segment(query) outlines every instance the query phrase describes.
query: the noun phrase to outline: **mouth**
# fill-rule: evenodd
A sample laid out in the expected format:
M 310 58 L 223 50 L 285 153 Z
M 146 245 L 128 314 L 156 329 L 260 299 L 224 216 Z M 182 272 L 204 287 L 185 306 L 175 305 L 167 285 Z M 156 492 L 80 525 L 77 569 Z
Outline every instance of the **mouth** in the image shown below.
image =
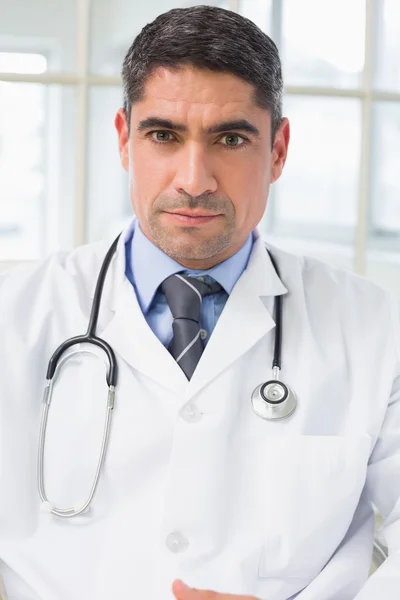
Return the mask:
M 188 211 L 184 210 L 171 213 L 167 212 L 165 213 L 168 219 L 173 222 L 188 226 L 199 225 L 208 223 L 223 215 L 219 214 L 214 214 L 203 211 Z

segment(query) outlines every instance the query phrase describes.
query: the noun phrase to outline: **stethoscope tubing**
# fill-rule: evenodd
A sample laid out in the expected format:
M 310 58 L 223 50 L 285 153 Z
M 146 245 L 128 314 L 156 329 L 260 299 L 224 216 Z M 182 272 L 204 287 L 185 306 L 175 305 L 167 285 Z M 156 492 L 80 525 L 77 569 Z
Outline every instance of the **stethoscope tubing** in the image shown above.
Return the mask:
M 99 315 L 105 280 L 113 257 L 116 253 L 121 233 L 111 245 L 103 261 L 96 284 L 88 326 L 86 334 L 73 337 L 62 343 L 53 354 L 48 365 L 43 401 L 42 416 L 39 437 L 37 477 L 39 494 L 43 504 L 54 515 L 66 518 L 74 517 L 87 511 L 92 501 L 98 485 L 102 469 L 104 465 L 111 430 L 111 417 L 114 406 L 115 393 L 118 377 L 118 366 L 115 354 L 110 345 L 96 335 Z M 79 350 L 66 354 L 67 350 L 76 345 L 91 344 L 103 350 L 107 358 L 106 367 L 106 379 L 108 388 L 107 405 L 103 436 L 99 459 L 88 499 L 79 507 L 63 508 L 57 507 L 50 503 L 46 494 L 44 478 L 44 455 L 48 415 L 54 384 L 62 364 L 74 354 L 92 353 L 86 350 Z M 264 419 L 272 420 L 286 417 L 294 411 L 296 404 L 296 396 L 290 388 L 278 380 L 279 372 L 281 368 L 282 340 L 282 296 L 275 296 L 275 338 L 273 362 L 272 366 L 274 375 L 274 379 L 258 386 L 252 396 L 252 402 L 255 412 Z M 267 398 L 264 393 L 265 388 L 272 385 L 276 387 L 279 393 L 283 393 L 283 397 L 276 400 Z M 278 276 L 280 276 L 276 262 L 267 248 L 273 266 Z M 289 399 L 288 410 L 282 405 Z

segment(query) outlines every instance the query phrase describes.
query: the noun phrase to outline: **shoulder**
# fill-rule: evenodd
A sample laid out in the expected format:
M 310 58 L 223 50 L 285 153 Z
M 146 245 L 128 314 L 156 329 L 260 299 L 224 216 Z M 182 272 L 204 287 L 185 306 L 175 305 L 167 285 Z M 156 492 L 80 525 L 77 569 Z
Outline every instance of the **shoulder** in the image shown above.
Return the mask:
M 345 338 L 352 337 L 367 344 L 371 339 L 378 340 L 380 349 L 392 355 L 400 366 L 400 302 L 395 293 L 386 289 L 365 277 L 343 268 L 333 266 L 312 257 L 290 253 L 266 243 L 266 246 L 277 262 L 281 279 L 288 291 L 287 302 L 289 309 L 297 315 L 301 314 L 316 331 L 340 330 Z
M 302 294 L 306 297 L 320 299 L 327 297 L 343 298 L 346 302 L 363 301 L 375 302 L 381 300 L 393 298 L 393 294 L 381 286 L 367 278 L 344 268 L 333 266 L 313 257 L 288 252 L 267 243 L 265 245 L 277 262 L 281 278 L 290 293 Z
M 325 331 L 334 329 L 342 331 L 345 337 L 349 336 L 366 342 L 373 337 L 389 351 L 394 352 L 400 359 L 400 302 L 395 294 L 365 277 L 343 268 L 333 266 L 315 258 L 290 253 L 266 244 L 277 263 L 281 279 L 289 293 L 284 297 L 290 311 L 302 316 L 310 325 L 318 330 Z
M 18 266 L 0 275 L 0 324 L 9 325 L 11 318 L 14 326 L 20 323 L 25 324 L 36 317 L 45 318 L 52 306 L 59 306 L 65 304 L 65 298 L 69 298 L 71 302 L 71 309 L 74 304 L 73 299 L 87 296 L 95 282 L 97 273 L 105 253 L 107 249 L 104 242 L 97 242 L 93 244 L 81 246 L 72 251 L 54 253 L 42 260 L 32 264 Z

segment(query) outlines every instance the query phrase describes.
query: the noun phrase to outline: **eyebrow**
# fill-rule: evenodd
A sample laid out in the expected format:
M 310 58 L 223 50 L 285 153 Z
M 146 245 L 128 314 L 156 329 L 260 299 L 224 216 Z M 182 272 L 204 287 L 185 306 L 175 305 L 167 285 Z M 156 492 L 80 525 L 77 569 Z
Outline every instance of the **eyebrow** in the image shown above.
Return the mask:
M 206 134 L 221 133 L 234 130 L 237 131 L 244 131 L 253 135 L 256 137 L 260 137 L 260 133 L 258 129 L 248 121 L 245 119 L 239 119 L 237 120 L 231 120 L 219 123 L 212 126 L 205 130 Z M 158 127 L 183 132 L 187 132 L 188 128 L 186 125 L 174 122 L 170 120 L 157 117 L 149 117 L 140 121 L 137 126 L 137 131 L 140 132 L 154 127 Z

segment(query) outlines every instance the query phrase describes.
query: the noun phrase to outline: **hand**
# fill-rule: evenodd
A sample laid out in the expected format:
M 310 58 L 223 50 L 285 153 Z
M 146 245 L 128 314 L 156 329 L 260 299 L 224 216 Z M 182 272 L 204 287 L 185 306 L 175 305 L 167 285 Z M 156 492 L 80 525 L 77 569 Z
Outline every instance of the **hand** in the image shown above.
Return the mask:
M 223 594 L 208 590 L 200 590 L 193 588 L 191 588 L 179 580 L 175 580 L 172 586 L 172 590 L 175 596 L 176 600 L 259 600 L 252 596 L 248 596 L 227 594 Z

